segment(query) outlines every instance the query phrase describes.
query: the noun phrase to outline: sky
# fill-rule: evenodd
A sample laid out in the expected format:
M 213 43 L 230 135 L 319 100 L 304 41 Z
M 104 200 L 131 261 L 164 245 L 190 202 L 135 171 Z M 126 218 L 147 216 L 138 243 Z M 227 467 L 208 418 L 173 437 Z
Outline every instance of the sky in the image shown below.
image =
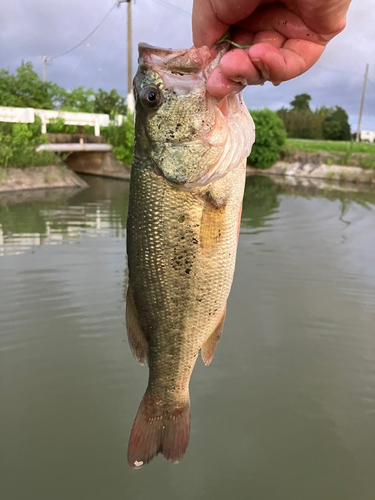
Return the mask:
M 19 66 L 22 60 L 32 62 L 36 71 L 42 76 L 42 62 L 37 56 L 46 55 L 53 58 L 47 70 L 48 79 L 68 89 L 80 86 L 118 90 L 121 95 L 127 95 L 126 3 L 115 7 L 91 37 L 76 49 L 61 55 L 79 43 L 98 26 L 114 4 L 116 0 L 0 0 L 0 68 L 7 68 L 12 72 Z M 306 92 L 312 96 L 311 106 L 341 106 L 347 111 L 353 133 L 357 128 L 358 118 L 366 63 L 369 63 L 369 74 L 361 130 L 375 130 L 375 0 L 353 0 L 348 15 L 347 29 L 329 43 L 319 62 L 308 72 L 293 80 L 276 87 L 267 82 L 264 86 L 249 87 L 243 91 L 248 108 L 259 108 L 268 107 L 275 110 L 288 106 L 295 95 Z M 191 21 L 192 0 L 134 0 L 132 6 L 133 74 L 137 67 L 137 43 L 144 42 L 161 47 L 184 48 L 192 46 Z

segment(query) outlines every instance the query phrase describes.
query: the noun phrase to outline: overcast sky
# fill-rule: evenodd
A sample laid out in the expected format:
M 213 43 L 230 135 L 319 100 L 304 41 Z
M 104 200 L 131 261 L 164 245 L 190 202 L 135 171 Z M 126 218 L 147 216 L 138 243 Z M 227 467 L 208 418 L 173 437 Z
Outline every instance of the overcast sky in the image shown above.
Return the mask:
M 245 99 L 249 108 L 268 107 L 275 110 L 288 105 L 296 94 L 307 92 L 312 96 L 312 106 L 342 106 L 349 114 L 352 131 L 356 131 L 365 66 L 368 61 L 370 67 L 362 125 L 362 129 L 375 130 L 375 0 L 353 0 L 348 16 L 348 27 L 330 43 L 319 62 L 305 75 L 275 87 L 268 83 L 261 87 L 252 87 L 245 90 Z M 32 62 L 37 72 L 42 76 L 42 62 L 36 57 L 42 55 L 57 56 L 79 43 L 99 24 L 116 0 L 0 0 L 0 67 L 13 71 L 23 60 Z M 82 86 L 107 89 L 116 88 L 122 96 L 127 93 L 126 82 L 126 4 L 121 4 L 120 8 L 116 7 L 93 35 L 77 49 L 61 57 L 55 57 L 48 69 L 48 79 L 67 88 Z M 190 17 L 192 0 L 137 0 L 132 6 L 133 18 L 133 71 L 136 72 L 137 44 L 142 41 L 153 45 L 176 48 L 184 48 L 192 46 L 191 23 Z

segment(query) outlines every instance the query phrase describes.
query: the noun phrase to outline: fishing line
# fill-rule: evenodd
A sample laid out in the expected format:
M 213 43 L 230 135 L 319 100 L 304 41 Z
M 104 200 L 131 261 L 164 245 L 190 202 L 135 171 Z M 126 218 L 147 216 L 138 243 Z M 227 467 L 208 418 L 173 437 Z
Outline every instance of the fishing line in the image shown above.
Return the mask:
M 99 73 L 103 74 L 101 70 L 105 67 L 109 59 L 108 56 L 112 50 L 112 47 L 114 43 L 118 38 L 121 33 L 120 27 L 123 23 L 126 13 L 126 9 L 124 9 L 122 14 L 123 15 L 118 17 L 118 22 L 116 27 L 113 31 L 113 35 L 109 46 L 101 60 L 101 63 L 98 70 L 93 74 L 96 75 Z

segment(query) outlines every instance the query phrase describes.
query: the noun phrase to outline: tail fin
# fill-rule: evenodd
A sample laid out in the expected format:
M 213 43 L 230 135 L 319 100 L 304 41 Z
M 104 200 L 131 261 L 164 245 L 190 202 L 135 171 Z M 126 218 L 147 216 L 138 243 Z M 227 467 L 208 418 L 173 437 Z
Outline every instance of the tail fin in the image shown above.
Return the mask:
M 138 468 L 147 463 L 155 456 L 161 452 L 168 461 L 177 462 L 184 456 L 188 445 L 190 428 L 190 406 L 188 394 L 185 404 L 174 408 L 159 406 L 155 404 L 155 400 L 147 390 L 146 392 L 137 413 L 132 429 L 128 447 L 128 463 L 130 467 Z

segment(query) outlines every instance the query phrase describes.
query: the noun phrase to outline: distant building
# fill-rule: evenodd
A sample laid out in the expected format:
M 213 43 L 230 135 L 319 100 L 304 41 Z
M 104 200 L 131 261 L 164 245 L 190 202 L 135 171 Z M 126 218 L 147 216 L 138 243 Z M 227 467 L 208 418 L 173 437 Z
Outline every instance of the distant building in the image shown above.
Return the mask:
M 367 131 L 363 130 L 365 131 L 361 131 L 360 136 L 360 140 L 364 142 L 368 142 L 373 143 L 375 142 L 375 131 Z

